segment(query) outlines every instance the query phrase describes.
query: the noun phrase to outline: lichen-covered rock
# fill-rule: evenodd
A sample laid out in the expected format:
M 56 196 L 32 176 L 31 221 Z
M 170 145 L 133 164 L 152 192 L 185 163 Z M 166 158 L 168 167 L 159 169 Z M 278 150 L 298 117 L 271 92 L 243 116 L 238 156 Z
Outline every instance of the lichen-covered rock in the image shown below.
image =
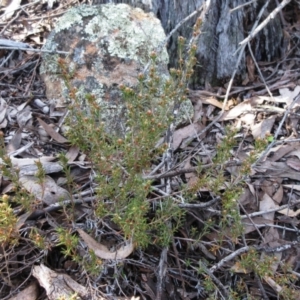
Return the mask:
M 58 106 L 63 105 L 68 101 L 69 91 L 60 75 L 61 70 L 58 65 L 59 56 L 64 57 L 70 71 L 74 75 L 71 80 L 71 85 L 77 88 L 77 97 L 83 104 L 86 94 L 93 94 L 96 98 L 101 107 L 101 116 L 107 130 L 111 133 L 120 134 L 124 133 L 125 110 L 119 86 L 124 85 L 134 87 L 137 83 L 137 76 L 149 61 L 151 52 L 155 50 L 165 38 L 164 31 L 158 19 L 152 13 L 146 14 L 140 9 L 131 7 L 125 4 L 104 4 L 106 5 L 89 6 L 85 5 L 70 9 L 65 15 L 61 17 L 55 29 L 50 35 L 44 47 L 47 50 L 69 51 L 71 55 L 44 54 L 40 72 L 46 86 L 46 94 L 49 99 L 54 99 Z M 165 49 L 158 56 L 160 76 L 168 76 L 167 66 L 168 62 L 168 55 Z

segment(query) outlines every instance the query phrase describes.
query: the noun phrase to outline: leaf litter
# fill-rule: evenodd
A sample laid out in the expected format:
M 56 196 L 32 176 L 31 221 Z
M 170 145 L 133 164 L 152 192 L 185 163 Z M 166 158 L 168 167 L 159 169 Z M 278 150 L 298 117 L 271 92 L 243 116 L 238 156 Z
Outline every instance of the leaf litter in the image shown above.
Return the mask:
M 209 132 L 201 133 L 223 108 L 224 88 L 217 87 L 206 90 L 190 90 L 190 98 L 194 106 L 194 120 L 176 129 L 173 138 L 173 147 L 177 163 L 168 175 L 159 171 L 151 175 L 159 179 L 166 175 L 172 176 L 179 183 L 194 187 L 203 171 L 198 165 L 209 168 L 216 154 L 216 147 L 224 137 L 224 127 L 229 125 L 239 130 L 235 138 L 239 144 L 230 150 L 233 158 L 224 165 L 225 182 L 217 192 L 222 192 L 237 179 L 242 163 L 251 153 L 255 139 L 273 138 L 278 133 L 276 140 L 262 160 L 251 165 L 251 175 L 246 179 L 243 191 L 237 200 L 243 227 L 243 238 L 236 242 L 232 242 L 230 228 L 225 229 L 222 236 L 216 227 L 213 232 L 203 234 L 200 239 L 192 235 L 196 227 L 200 233 L 208 220 L 221 218 L 222 203 L 216 196 L 217 191 L 210 188 L 210 184 L 218 174 L 212 174 L 207 186 L 196 191 L 195 199 L 190 205 L 180 202 L 180 207 L 187 210 L 187 216 L 178 232 L 173 238 L 175 246 L 168 254 L 166 298 L 172 294 L 171 290 L 177 289 L 175 299 L 206 299 L 195 289 L 203 279 L 195 270 L 203 254 L 207 261 L 207 266 L 219 279 L 222 285 L 233 287 L 228 275 L 235 276 L 235 280 L 241 280 L 236 275 L 243 274 L 246 282 L 252 280 L 252 270 L 240 266 L 240 258 L 252 248 L 258 250 L 261 262 L 273 254 L 273 261 L 269 266 L 270 275 L 263 276 L 260 283 L 249 284 L 249 288 L 259 299 L 266 291 L 274 298 L 285 288 L 274 281 L 272 276 L 283 274 L 283 263 L 292 261 L 289 272 L 299 278 L 297 259 L 299 250 L 298 244 L 300 204 L 300 144 L 298 139 L 299 123 L 299 100 L 291 109 L 284 120 L 284 114 L 300 91 L 296 78 L 291 72 L 297 65 L 270 64 L 260 68 L 267 78 L 275 77 L 268 84 L 271 92 L 278 95 L 267 96 L 264 84 L 252 85 L 255 75 L 252 58 L 247 58 L 248 75 L 244 85 L 235 87 L 230 91 L 232 99 L 226 103 L 223 115 Z M 6 153 L 10 158 L 13 166 L 19 170 L 19 182 L 35 199 L 35 210 L 30 214 L 23 214 L 15 207 L 15 213 L 21 218 L 17 228 L 24 233 L 20 243 L 13 249 L 0 249 L 4 255 L 0 261 L 2 271 L 1 299 L 14 299 L 9 296 L 27 281 L 19 278 L 29 276 L 31 272 L 45 289 L 49 298 L 52 293 L 45 287 L 51 283 L 51 276 L 57 277 L 62 276 L 77 286 L 73 291 L 81 291 L 84 297 L 92 288 L 87 292 L 86 288 L 93 278 L 76 271 L 67 271 L 66 265 L 71 261 L 59 252 L 55 228 L 69 225 L 62 212 L 64 208 L 63 202 L 77 204 L 75 211 L 78 226 L 89 222 L 92 217 L 92 199 L 94 195 L 91 166 L 86 157 L 78 148 L 69 146 L 60 128 L 60 118 L 67 112 L 65 107 L 56 107 L 45 98 L 42 83 L 34 72 L 40 57 L 29 49 L 17 57 L 7 60 L 2 79 L 5 85 L 0 98 L 0 128 L 5 134 Z M 91 236 L 97 229 L 92 226 L 89 234 L 78 227 L 77 232 L 81 240 L 80 250 L 83 256 L 86 252 L 93 251 L 97 257 L 104 260 L 103 280 L 112 281 L 108 274 L 115 269 L 110 267 L 111 260 L 122 260 L 125 266 L 123 270 L 138 288 L 134 291 L 144 299 L 148 297 L 155 299 L 155 285 L 152 280 L 159 262 L 156 254 L 162 250 L 157 247 L 136 251 L 132 242 L 113 241 L 111 250 L 104 236 L 115 235 L 113 225 L 104 222 L 100 226 L 104 241 L 99 242 Z M 22 42 L 29 38 L 31 45 L 42 45 L 40 37 L 53 26 L 53 20 L 75 1 L 67 1 L 54 9 L 54 16 L 50 18 L 31 18 L 23 22 L 23 30 L 13 23 L 9 26 L 15 31 L 11 39 Z M 78 186 L 75 194 L 71 194 L 67 187 L 57 184 L 63 181 L 63 166 L 57 159 L 60 152 L 66 153 L 74 181 Z M 48 245 L 43 252 L 25 239 L 31 228 L 35 228 L 47 239 Z M 123 277 L 118 277 L 124 289 L 114 283 L 115 299 L 119 299 L 122 291 L 128 289 L 127 299 L 136 299 Z M 14 185 L 2 174 L 1 179 L 1 194 L 14 194 Z M 41 2 L 27 8 L 29 15 L 44 14 Z M 37 179 L 37 160 L 41 163 L 46 176 L 42 184 Z M 99 299 L 107 292 L 94 283 L 101 291 L 95 299 Z M 17 260 L 26 262 L 26 269 L 13 262 Z M 199 136 L 188 143 L 184 142 L 195 134 Z M 22 85 L 18 83 L 17 73 L 21 73 Z M 237 100 L 242 92 L 247 94 L 243 100 Z M 35 291 L 36 281 L 27 285 Z M 50 269 L 43 265 L 39 261 L 46 261 Z M 278 66 L 284 75 L 276 74 Z M 11 14 L 7 8 L 7 19 L 11 19 Z M 40 282 L 41 276 L 45 276 L 45 283 Z M 140 276 L 143 282 L 137 281 L 135 276 Z M 184 260 L 189 260 L 191 265 L 187 266 Z M 10 283 L 13 278 L 18 285 Z M 300 289 L 297 280 L 296 289 Z M 21 4 L 15 0 L 17 7 Z M 175 264 L 173 258 L 179 259 Z M 217 271 L 222 266 L 222 272 Z

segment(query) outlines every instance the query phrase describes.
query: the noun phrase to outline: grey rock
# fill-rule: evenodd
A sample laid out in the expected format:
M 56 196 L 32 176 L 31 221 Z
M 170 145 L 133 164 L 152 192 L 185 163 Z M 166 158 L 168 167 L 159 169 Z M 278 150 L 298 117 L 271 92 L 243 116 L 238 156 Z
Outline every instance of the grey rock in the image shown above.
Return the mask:
M 133 8 L 125 4 L 102 4 L 104 5 L 89 6 L 85 5 L 70 9 L 65 15 L 60 18 L 55 29 L 50 35 L 43 49 L 54 51 L 66 51 L 71 53 L 65 57 L 60 54 L 44 54 L 40 72 L 46 86 L 46 95 L 49 100 L 55 100 L 57 106 L 65 106 L 69 99 L 69 90 L 61 76 L 61 71 L 58 65 L 58 58 L 63 57 L 70 71 L 73 75 L 70 84 L 77 89 L 76 96 L 86 109 L 85 97 L 88 93 L 94 95 L 101 108 L 101 118 L 108 132 L 119 135 L 125 132 L 125 120 L 126 112 L 120 90 L 120 84 L 132 87 L 137 86 L 137 75 L 142 72 L 145 66 L 150 61 L 150 52 L 155 51 L 165 38 L 165 34 L 159 20 L 151 13 L 146 13 L 138 8 Z M 162 78 L 168 78 L 167 64 L 169 60 L 166 48 L 158 55 L 159 69 Z

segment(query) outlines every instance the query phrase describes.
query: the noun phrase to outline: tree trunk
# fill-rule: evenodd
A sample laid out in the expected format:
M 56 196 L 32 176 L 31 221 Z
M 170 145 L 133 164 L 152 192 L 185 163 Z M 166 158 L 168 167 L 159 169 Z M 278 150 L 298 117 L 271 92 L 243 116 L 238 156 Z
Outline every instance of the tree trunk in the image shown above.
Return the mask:
M 247 52 L 244 52 L 240 63 L 236 66 L 238 55 L 237 51 L 239 47 L 239 43 L 249 35 L 260 11 L 263 6 L 267 1 L 263 0 L 254 1 L 254 3 L 242 7 L 233 11 L 232 9 L 250 1 L 247 0 L 212 0 L 208 1 L 202 0 L 115 0 L 114 3 L 126 3 L 143 9 L 148 12 L 151 11 L 161 20 L 163 28 L 167 34 L 183 19 L 203 5 L 203 9 L 199 16 L 202 18 L 201 36 L 199 40 L 197 54 L 198 64 L 196 68 L 195 76 L 193 86 L 196 88 L 207 83 L 214 85 L 227 82 L 237 66 L 237 77 L 242 80 L 246 78 L 246 62 Z M 283 45 L 283 32 L 280 14 L 277 14 L 256 36 L 250 43 L 253 52 L 257 61 L 271 61 L 277 59 L 284 52 Z M 189 40 L 191 37 L 193 24 L 198 16 L 194 16 L 183 25 L 177 31 L 171 38 L 168 45 L 168 49 L 171 60 L 170 65 L 175 65 L 177 54 L 177 39 L 179 35 L 183 36 Z M 277 5 L 275 1 L 271 1 L 265 10 L 258 24 L 262 22 Z M 113 2 L 110 0 L 94 0 L 94 4 Z

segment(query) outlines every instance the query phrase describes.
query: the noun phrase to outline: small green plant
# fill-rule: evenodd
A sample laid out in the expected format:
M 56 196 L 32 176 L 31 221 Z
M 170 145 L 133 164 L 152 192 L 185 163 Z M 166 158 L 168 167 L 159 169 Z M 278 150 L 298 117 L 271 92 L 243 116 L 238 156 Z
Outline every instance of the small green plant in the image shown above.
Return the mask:
M 63 169 L 62 170 L 66 179 L 66 187 L 68 192 L 69 192 L 71 203 L 69 206 L 63 205 L 63 210 L 67 218 L 71 223 L 74 218 L 75 203 L 74 202 L 73 196 L 72 196 L 76 187 L 76 185 L 72 176 L 70 167 L 68 164 L 68 160 L 65 154 L 61 152 L 58 156 L 61 165 Z
M 138 79 L 138 86 L 134 88 L 126 86 L 120 86 L 127 110 L 126 132 L 124 136 L 110 135 L 105 128 L 105 124 L 100 121 L 101 108 L 93 95 L 86 95 L 86 102 L 89 108 L 89 116 L 85 111 L 80 109 L 82 103 L 76 99 L 76 92 L 69 84 L 71 104 L 68 121 L 72 129 L 68 131 L 67 136 L 72 145 L 75 145 L 88 155 L 88 159 L 92 162 L 97 186 L 96 216 L 100 218 L 110 218 L 120 229 L 125 238 L 132 238 L 136 246 L 145 247 L 151 243 L 155 243 L 159 245 L 168 245 L 174 233 L 180 226 L 184 213 L 171 198 L 166 198 L 161 201 L 160 205 L 153 210 L 147 198 L 151 192 L 151 181 L 143 179 L 142 173 L 151 167 L 152 162 L 160 156 L 167 149 L 165 144 L 158 148 L 154 148 L 158 139 L 163 136 L 171 123 L 175 121 L 176 116 L 172 113 L 177 110 L 181 103 L 187 99 L 186 92 L 186 86 L 193 72 L 193 67 L 196 62 L 194 55 L 197 48 L 193 44 L 188 51 L 186 60 L 184 56 L 185 39 L 181 37 L 179 41 L 179 63 L 177 69 L 171 69 L 169 79 L 162 79 L 157 70 L 157 53 L 153 52 L 150 54 L 151 64 L 148 74 L 139 74 Z M 65 82 L 71 81 L 62 60 L 59 61 Z
M 178 124 L 178 108 L 187 98 L 187 86 L 196 63 L 195 55 L 197 48 L 195 43 L 185 50 L 186 39 L 179 37 L 179 58 L 176 68 L 171 69 L 169 78 L 162 78 L 158 71 L 158 53 L 150 53 L 151 64 L 148 73 L 140 73 L 137 87 L 120 86 L 126 108 L 126 131 L 123 135 L 110 134 L 101 119 L 101 108 L 94 95 L 86 94 L 85 103 L 89 109 L 82 109 L 82 103 L 76 96 L 76 90 L 70 83 L 74 74 L 69 72 L 68 67 L 63 59 L 59 59 L 61 74 L 69 91 L 70 106 L 67 121 L 70 129 L 67 133 L 68 140 L 82 152 L 92 164 L 95 199 L 93 203 L 95 209 L 91 215 L 95 224 L 100 220 L 107 220 L 114 225 L 115 232 L 126 239 L 131 239 L 136 247 L 145 248 L 150 244 L 167 248 L 174 239 L 174 234 L 180 231 L 186 215 L 186 210 L 181 208 L 173 195 L 166 193 L 157 197 L 153 192 L 153 181 L 144 178 L 144 173 L 150 171 L 168 149 L 169 140 L 157 147 L 157 141 Z M 272 140 L 272 136 L 262 139 L 257 139 L 249 157 L 242 162 L 237 174 L 232 175 L 229 180 L 226 171 L 227 165 L 232 158 L 232 150 L 238 147 L 237 131 L 226 127 L 224 135 L 217 145 L 216 150 L 210 158 L 210 167 L 205 167 L 199 162 L 197 168 L 197 178 L 192 186 L 183 187 L 180 192 L 187 203 L 195 199 L 195 193 L 202 189 L 210 191 L 213 196 L 220 200 L 218 214 L 204 221 L 200 230 L 198 226 L 191 225 L 187 240 L 191 241 L 190 245 L 195 246 L 211 232 L 218 233 L 217 240 L 208 244 L 212 259 L 222 250 L 224 241 L 229 239 L 236 246 L 244 233 L 237 201 L 243 189 L 246 177 L 251 174 L 251 168 L 258 156 Z M 3 139 L 0 154 L 3 162 L 0 166 L 2 175 L 8 178 L 14 186 L 13 197 L 3 195 L 0 202 L 0 245 L 18 244 L 19 235 L 17 227 L 17 218 L 12 209 L 11 205 L 19 205 L 29 211 L 34 207 L 34 198 L 19 183 L 19 170 L 13 166 L 10 158 L 6 155 Z M 79 237 L 73 231 L 60 226 L 56 232 L 58 236 L 57 246 L 61 246 L 62 254 L 78 262 L 87 273 L 96 276 L 102 271 L 103 263 L 90 249 L 84 256 L 79 255 Z M 271 268 L 274 257 L 266 256 L 262 262 L 256 250 L 243 254 L 237 263 L 240 269 L 257 274 L 262 279 L 266 276 L 272 277 L 283 287 L 282 294 L 285 299 L 293 299 L 293 289 L 288 289 L 288 285 L 295 282 L 294 277 L 271 273 Z M 188 258 L 184 260 L 187 267 L 196 270 L 203 280 L 204 289 L 211 299 L 218 299 L 218 281 L 205 265 L 210 264 L 203 259 L 199 261 L 199 268 L 193 268 L 194 260 Z M 71 196 L 76 188 L 66 156 L 60 153 L 59 159 L 66 177 L 66 186 Z M 75 220 L 75 203 L 71 197 L 71 205 L 63 205 L 64 224 L 72 224 Z M 47 243 L 37 229 L 33 228 L 30 234 L 31 241 L 40 249 L 47 249 Z M 36 162 L 37 171 L 35 175 L 39 183 L 43 188 L 46 176 L 42 163 Z M 231 299 L 238 299 L 237 293 L 229 288 L 227 292 Z M 237 291 L 245 292 L 245 283 L 241 279 Z M 193 29 L 196 36 L 200 25 L 200 18 Z M 76 294 L 67 299 L 77 299 Z
M 295 288 L 295 284 L 298 278 L 296 276 L 289 272 L 290 267 L 284 264 L 280 264 L 283 272 L 274 272 L 272 266 L 274 263 L 277 264 L 277 257 L 273 255 L 263 255 L 259 252 L 254 249 L 250 249 L 247 253 L 242 254 L 240 260 L 237 261 L 235 265 L 236 268 L 245 273 L 249 273 L 253 272 L 257 276 L 263 281 L 267 280 L 269 277 L 280 289 L 280 296 L 284 299 L 298 299 L 299 295 L 297 290 Z M 245 283 L 239 286 L 240 291 L 245 285 Z
M 77 244 L 78 246 L 79 239 L 76 235 L 72 234 L 71 233 L 70 231 L 65 229 L 61 227 L 60 226 L 57 230 L 59 242 L 57 245 L 60 246 L 58 245 L 64 246 L 64 248 L 62 252 L 65 256 L 68 256 L 73 257 L 77 255 Z
M 17 219 L 12 209 L 9 204 L 9 198 L 6 194 L 1 197 L 0 208 L 0 243 L 3 248 L 8 245 L 8 244 L 13 245 L 18 243 L 19 235 L 17 227 Z
M 57 228 L 58 240 L 57 246 L 61 246 L 62 250 L 61 252 L 65 257 L 69 257 L 75 262 L 81 265 L 82 268 L 86 270 L 89 274 L 94 275 L 98 275 L 102 267 L 102 260 L 98 258 L 91 249 L 84 257 L 80 256 L 77 249 L 78 247 L 79 239 L 77 235 L 61 227 Z
M 77 295 L 79 294 L 75 293 L 69 296 L 61 296 L 56 300 L 77 300 L 82 299 Z
M 4 142 L 3 135 L 2 131 L 0 131 L 0 158 L 2 162 L 0 160 L 0 174 L 8 179 L 11 183 L 13 187 L 10 193 L 14 196 L 9 198 L 10 204 L 14 203 L 14 205 L 19 205 L 27 211 L 32 211 L 35 207 L 35 199 L 33 195 L 27 192 L 25 188 L 22 187 L 19 180 L 20 177 L 19 172 L 20 172 L 19 168 L 14 166 L 10 158 L 6 153 L 6 150 Z M 8 197 L 6 194 L 4 197 Z
M 33 243 L 40 249 L 44 250 L 48 248 L 44 237 L 38 232 L 37 228 L 32 228 L 32 229 L 29 236 Z

